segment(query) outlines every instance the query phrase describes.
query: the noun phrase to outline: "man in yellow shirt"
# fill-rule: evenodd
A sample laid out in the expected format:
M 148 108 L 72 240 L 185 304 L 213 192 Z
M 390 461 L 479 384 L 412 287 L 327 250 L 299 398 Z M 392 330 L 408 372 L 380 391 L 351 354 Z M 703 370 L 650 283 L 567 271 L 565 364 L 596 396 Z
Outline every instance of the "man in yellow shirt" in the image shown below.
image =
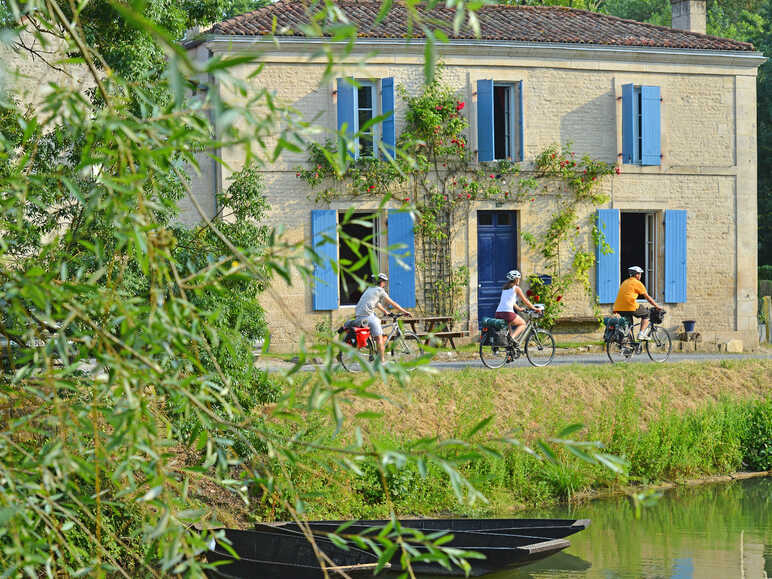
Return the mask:
M 634 316 L 642 319 L 640 331 L 637 338 L 640 341 L 650 339 L 647 332 L 649 321 L 649 308 L 637 304 L 636 300 L 642 295 L 654 308 L 660 308 L 657 304 L 648 294 L 645 287 L 640 280 L 642 276 L 643 270 L 637 266 L 633 266 L 628 269 L 629 277 L 621 285 L 615 302 L 613 308 L 614 313 L 618 313 L 627 319 L 631 326 Z

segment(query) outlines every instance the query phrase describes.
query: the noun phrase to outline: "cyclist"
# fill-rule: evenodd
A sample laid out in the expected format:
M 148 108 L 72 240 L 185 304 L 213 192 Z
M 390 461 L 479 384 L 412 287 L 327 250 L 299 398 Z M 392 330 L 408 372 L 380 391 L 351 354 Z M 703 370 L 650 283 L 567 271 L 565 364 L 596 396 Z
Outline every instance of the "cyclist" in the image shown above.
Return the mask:
M 381 304 L 384 302 L 409 316 L 411 314 L 390 298 L 384 288 L 388 282 L 388 275 L 381 273 L 373 276 L 376 285 L 368 288 L 361 296 L 356 306 L 355 311 L 356 322 L 359 323 L 366 321 L 369 327 L 371 334 L 377 345 L 381 363 L 385 363 L 385 339 L 380 320 L 375 314 L 376 308 L 385 314 L 389 314 L 388 310 Z
M 641 327 L 637 339 L 639 341 L 646 341 L 650 340 L 647 330 L 649 322 L 650 309 L 642 305 L 638 305 L 636 301 L 639 296 L 643 296 L 653 307 L 660 309 L 658 305 L 648 294 L 645 287 L 640 280 L 642 276 L 643 270 L 637 266 L 632 266 L 628 268 L 628 279 L 622 282 L 615 302 L 613 308 L 613 312 L 619 314 L 627 319 L 629 325 L 632 326 L 634 316 L 641 319 Z
M 503 287 L 499 304 L 495 314 L 495 318 L 507 321 L 509 326 L 509 334 L 513 341 L 526 329 L 526 323 L 524 319 L 516 313 L 526 311 L 517 305 L 520 299 L 529 309 L 534 309 L 533 304 L 529 301 L 520 287 L 521 273 L 517 270 L 511 270 L 506 275 L 507 282 Z

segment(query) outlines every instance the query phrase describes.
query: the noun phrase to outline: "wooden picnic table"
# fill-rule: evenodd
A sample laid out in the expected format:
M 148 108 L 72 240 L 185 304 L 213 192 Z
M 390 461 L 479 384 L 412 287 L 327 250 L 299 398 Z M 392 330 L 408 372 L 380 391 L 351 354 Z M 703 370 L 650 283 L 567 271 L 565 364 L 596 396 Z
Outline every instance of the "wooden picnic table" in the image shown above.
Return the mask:
M 454 319 L 452 316 L 412 316 L 410 317 L 399 317 L 400 321 L 410 326 L 411 331 L 428 345 L 432 339 L 441 339 L 444 343 L 449 341 L 452 348 L 456 349 L 454 338 L 461 337 L 468 335 L 468 331 L 462 330 L 452 330 Z M 424 327 L 418 327 L 420 323 Z
M 400 318 L 402 322 L 410 325 L 412 332 L 417 334 L 426 333 L 426 334 L 441 331 L 451 331 L 453 319 L 451 316 L 412 317 L 404 317 Z M 419 323 L 423 324 L 423 328 L 418 330 L 417 326 Z

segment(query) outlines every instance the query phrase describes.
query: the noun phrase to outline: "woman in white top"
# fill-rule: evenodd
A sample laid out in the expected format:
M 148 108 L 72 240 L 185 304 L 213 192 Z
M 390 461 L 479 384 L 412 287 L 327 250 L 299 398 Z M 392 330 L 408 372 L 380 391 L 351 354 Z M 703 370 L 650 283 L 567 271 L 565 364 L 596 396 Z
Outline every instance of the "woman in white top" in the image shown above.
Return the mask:
M 522 290 L 519 286 L 521 277 L 521 273 L 517 270 L 510 270 L 506 276 L 507 282 L 503 287 L 500 301 L 495 314 L 495 318 L 506 320 L 509 325 L 510 335 L 514 341 L 526 328 L 526 323 L 524 319 L 516 313 L 525 310 L 517 305 L 520 299 L 529 309 L 534 309 L 533 305 L 527 298 Z

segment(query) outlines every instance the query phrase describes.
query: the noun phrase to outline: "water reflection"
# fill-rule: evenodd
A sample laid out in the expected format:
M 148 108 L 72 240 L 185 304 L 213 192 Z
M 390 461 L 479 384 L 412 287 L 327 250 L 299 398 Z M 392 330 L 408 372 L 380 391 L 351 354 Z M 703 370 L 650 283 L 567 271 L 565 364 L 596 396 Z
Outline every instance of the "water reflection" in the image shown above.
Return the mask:
M 560 554 L 529 566 L 489 575 L 490 579 L 622 578 L 719 579 L 772 579 L 772 478 L 763 478 L 674 489 L 667 492 L 657 505 L 644 511 L 641 520 L 636 520 L 628 499 L 621 497 L 595 501 L 572 509 L 567 507 L 524 513 L 523 517 L 591 518 L 592 522 L 588 529 L 569 538 L 573 546 Z

